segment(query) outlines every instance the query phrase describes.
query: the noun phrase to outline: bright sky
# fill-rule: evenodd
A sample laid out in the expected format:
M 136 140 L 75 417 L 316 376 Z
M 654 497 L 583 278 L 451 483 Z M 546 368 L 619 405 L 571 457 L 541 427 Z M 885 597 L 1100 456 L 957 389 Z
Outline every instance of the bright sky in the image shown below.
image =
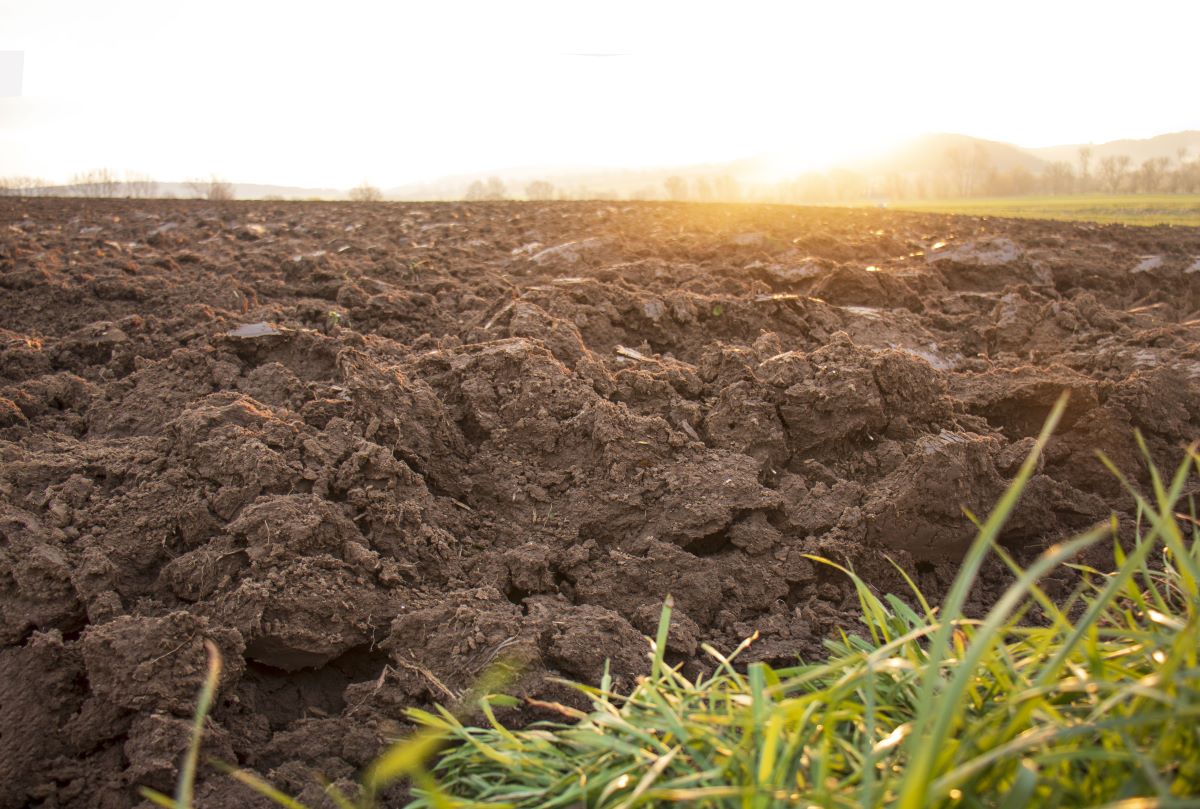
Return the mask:
M 815 167 L 923 132 L 958 132 L 1032 146 L 1141 137 L 1200 126 L 1196 37 L 1200 27 L 1200 2 L 1189 0 L 991 2 L 904 0 L 840 2 L 726 2 L 619 0 L 333 2 L 29 0 L 0 0 L 0 51 L 25 51 L 23 96 L 0 98 L 0 175 L 36 175 L 60 182 L 79 170 L 102 167 L 136 170 L 166 181 L 215 172 L 234 181 L 348 188 L 364 179 L 385 187 L 434 177 L 524 166 L 565 167 L 679 165 L 774 153 L 787 168 Z

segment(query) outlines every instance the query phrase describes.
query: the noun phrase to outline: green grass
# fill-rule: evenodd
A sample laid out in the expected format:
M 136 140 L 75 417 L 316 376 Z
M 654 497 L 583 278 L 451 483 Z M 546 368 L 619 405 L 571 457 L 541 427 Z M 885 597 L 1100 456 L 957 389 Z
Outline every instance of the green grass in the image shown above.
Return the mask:
M 996 542 L 1065 405 L 1060 402 L 1012 486 L 980 529 L 949 592 L 936 609 L 913 587 L 910 600 L 878 595 L 849 569 L 836 566 L 856 585 L 862 622 L 829 642 L 826 660 L 780 668 L 735 662 L 753 638 L 726 655 L 706 645 L 713 672 L 692 681 L 663 658 L 672 610 L 668 599 L 650 650 L 651 670 L 629 694 L 614 693 L 607 675 L 598 687 L 574 685 L 591 699 L 590 712 L 558 707 L 565 719 L 511 731 L 495 720 L 494 706 L 516 703 L 483 685 L 463 708 L 477 708 L 486 721 L 473 727 L 449 709 L 407 712 L 419 729 L 412 738 L 386 751 L 366 775 L 357 804 L 339 796 L 341 805 L 369 806 L 378 791 L 402 776 L 411 778 L 415 809 L 451 807 L 627 807 L 677 805 L 747 809 L 783 806 L 928 808 L 933 807 L 1200 807 L 1200 526 L 1190 492 L 1200 473 L 1200 457 L 1194 445 L 1170 480 L 1150 468 L 1150 492 L 1143 496 L 1125 481 L 1138 506 L 1135 536 L 1118 538 L 1116 521 L 1047 549 L 1024 570 Z M 1012 571 L 1014 583 L 979 620 L 964 617 L 963 607 L 988 555 L 995 555 Z M 1071 564 L 1080 584 L 1066 600 L 1054 601 L 1037 585 L 1040 578 Z M 1111 543 L 1113 564 L 1103 571 L 1072 564 L 1071 558 L 1095 543 Z M 262 792 L 271 788 L 250 773 L 236 775 Z
M 206 717 L 209 711 L 218 686 L 222 665 L 222 660 L 218 647 L 207 639 L 204 643 L 208 656 L 208 665 L 204 682 L 198 699 L 190 742 L 178 778 L 174 797 L 169 797 L 147 787 L 141 790 L 142 795 L 156 805 L 168 809 L 189 809 L 192 805 L 194 786 Z
M 956 214 L 1114 223 L 1134 225 L 1155 225 L 1200 226 L 1200 195 L 1191 194 L 1161 195 L 1093 195 L 1027 196 L 907 201 L 900 201 L 889 206 L 895 209 Z

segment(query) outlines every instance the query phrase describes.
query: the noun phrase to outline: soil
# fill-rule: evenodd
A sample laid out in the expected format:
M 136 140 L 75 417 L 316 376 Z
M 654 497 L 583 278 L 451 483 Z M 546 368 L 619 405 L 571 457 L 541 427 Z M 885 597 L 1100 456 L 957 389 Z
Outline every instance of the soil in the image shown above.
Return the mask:
M 138 804 L 137 785 L 170 789 L 204 668 L 204 639 L 223 650 L 226 668 L 207 736 L 208 749 L 320 804 L 318 777 L 347 781 L 405 726 L 403 708 L 452 702 L 498 659 L 521 665 L 513 692 L 549 701 L 573 699 L 548 676 L 595 681 L 609 659 L 619 688 L 647 669 L 646 641 L 668 592 L 677 604 L 669 656 L 690 670 L 706 665 L 700 640 L 726 650 L 757 630 L 761 636 L 744 658 L 786 663 L 817 655 L 831 631 L 855 629 L 856 596 L 844 576 L 805 557 L 812 553 L 850 564 L 881 591 L 905 591 L 892 558 L 933 597 L 944 591 L 973 532 L 963 507 L 983 514 L 1004 490 L 1061 390 L 1072 392 L 1066 418 L 1002 540 L 1021 557 L 1129 506 L 1093 453 L 1100 448 L 1126 471 L 1140 468 L 1135 427 L 1161 464 L 1174 466 L 1182 444 L 1200 435 L 1200 231 L 904 214 L 885 211 L 641 203 L 449 204 L 210 203 L 0 199 L 0 807 L 125 807 Z M 204 772 L 200 806 L 252 805 L 227 778 Z M 983 606 L 1007 577 L 990 567 L 973 604 Z

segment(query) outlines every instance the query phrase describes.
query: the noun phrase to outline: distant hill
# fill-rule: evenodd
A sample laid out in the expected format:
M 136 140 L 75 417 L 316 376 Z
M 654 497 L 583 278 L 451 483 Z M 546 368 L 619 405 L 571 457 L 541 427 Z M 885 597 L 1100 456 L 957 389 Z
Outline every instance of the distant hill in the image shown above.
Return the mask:
M 1075 163 L 1078 159 L 1079 150 L 1082 146 L 1090 145 L 1093 151 L 1093 161 L 1107 156 L 1128 155 L 1136 165 L 1153 158 L 1166 157 L 1173 164 L 1177 162 L 1179 149 L 1186 148 L 1186 159 L 1200 158 L 1200 130 L 1189 130 L 1161 135 L 1146 139 L 1125 139 L 1098 144 L 1075 144 L 1026 149 L 1023 151 L 1049 162 L 1064 161 Z
M 868 174 L 935 172 L 945 169 L 953 157 L 965 163 L 982 162 L 1001 171 L 1010 171 L 1016 168 L 1023 168 L 1032 172 L 1040 171 L 1044 166 L 1044 159 L 1011 144 L 987 140 L 959 134 L 929 134 L 914 139 L 891 151 L 880 156 L 852 164 L 849 168 Z

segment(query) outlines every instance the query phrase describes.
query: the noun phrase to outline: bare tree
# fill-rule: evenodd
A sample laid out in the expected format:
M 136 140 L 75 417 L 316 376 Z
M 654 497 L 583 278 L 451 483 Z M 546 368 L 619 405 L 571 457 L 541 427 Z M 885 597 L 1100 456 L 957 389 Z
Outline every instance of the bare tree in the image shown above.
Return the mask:
M 952 194 L 958 196 L 966 196 L 969 186 L 969 160 L 958 147 L 950 147 L 943 152 L 943 164 L 950 176 L 950 182 L 953 189 Z
M 1194 160 L 1181 166 L 1176 172 L 1177 178 L 1176 189 L 1182 192 L 1195 193 L 1200 191 L 1200 160 Z
M 1111 193 L 1117 192 L 1123 184 L 1125 175 L 1131 162 L 1131 158 L 1126 155 L 1110 155 L 1101 159 L 1099 163 L 1099 176 L 1104 189 Z
M 1171 189 L 1177 192 L 1183 193 L 1187 191 L 1189 186 L 1189 165 L 1187 159 L 1190 149 L 1186 146 L 1180 146 L 1176 151 L 1176 159 L 1177 163 L 1175 171 L 1171 174 L 1170 181 Z
M 778 201 L 793 203 L 824 201 L 830 200 L 833 195 L 833 184 L 829 176 L 819 172 L 808 172 L 793 180 L 779 185 L 776 190 L 774 196 Z
M 906 196 L 906 182 L 904 177 L 899 171 L 889 171 L 883 179 L 882 185 L 884 193 L 888 198 L 893 200 L 902 198 Z
M 123 185 L 126 196 L 136 198 L 151 198 L 156 196 L 158 192 L 158 183 L 147 175 L 134 172 L 126 171 L 124 175 L 125 179 Z
M 1043 181 L 1048 192 L 1052 194 L 1066 194 L 1072 191 L 1075 177 L 1071 165 L 1066 161 L 1055 161 L 1046 166 L 1043 172 Z
M 726 174 L 722 174 L 714 179 L 714 192 L 717 199 L 729 202 L 735 202 L 740 200 L 742 196 L 740 187 L 737 181 L 732 175 Z
M 829 188 L 836 200 L 856 200 L 867 196 L 868 186 L 867 179 L 862 174 L 846 168 L 834 168 L 827 173 Z
M 479 201 L 485 199 L 486 189 L 482 180 L 475 180 L 470 183 L 464 195 L 465 201 Z
M 198 198 L 216 202 L 234 200 L 234 187 L 214 174 L 207 180 L 192 179 L 185 183 Z
M 1170 162 L 1168 157 L 1157 157 L 1146 160 L 1142 163 L 1135 175 L 1136 190 L 1146 193 L 1151 193 L 1161 190 L 1165 176 L 1169 168 Z
M 1081 146 L 1078 151 L 1079 173 L 1079 190 L 1085 192 L 1089 189 L 1091 184 L 1090 167 L 1094 153 L 1093 148 L 1090 146 Z
M 350 190 L 348 196 L 351 201 L 364 202 L 375 202 L 383 200 L 383 195 L 379 188 L 371 185 L 365 179 L 360 185 Z
M 983 190 L 987 180 L 994 172 L 993 162 L 988 152 L 982 144 L 977 143 L 973 145 L 971 157 L 968 167 L 967 181 L 968 185 L 964 192 L 968 195 L 978 194 Z
M 942 184 L 948 185 L 949 196 L 969 196 L 979 193 L 984 187 L 988 179 L 994 172 L 993 160 L 987 149 L 980 144 L 974 144 L 968 153 L 958 147 L 949 147 L 943 152 L 942 159 L 943 173 Z
M 50 188 L 49 183 L 44 179 L 33 177 L 17 177 L 0 178 L 0 196 L 14 196 L 23 197 L 48 195 Z
M 118 196 L 121 188 L 121 183 L 115 172 L 105 169 L 101 169 L 96 172 L 96 182 L 100 195 L 109 198 Z
M 549 200 L 553 198 L 554 192 L 554 186 L 549 182 L 542 180 L 536 180 L 527 184 L 525 188 L 525 195 L 528 200 Z
M 501 200 L 506 199 L 507 191 L 506 187 L 502 180 L 495 176 L 490 176 L 485 183 L 485 199 L 490 200 Z
M 500 178 L 493 176 L 483 181 L 477 180 L 472 182 L 468 188 L 464 198 L 469 201 L 497 201 L 506 199 L 506 186 Z
M 669 199 L 679 201 L 688 199 L 687 181 L 679 176 L 674 175 L 669 177 L 663 182 Z
M 1127 155 L 1118 155 L 1116 159 L 1120 175 L 1123 176 L 1128 172 L 1132 163 L 1132 158 Z
M 63 192 L 71 196 L 94 196 L 91 192 L 91 181 L 90 172 L 82 172 L 71 175 L 66 188 Z
M 1008 180 L 1010 193 L 1017 194 L 1026 194 L 1031 192 L 1035 186 L 1036 181 L 1033 175 L 1028 169 L 1023 166 L 1017 165 L 1010 171 Z
M 116 196 L 121 185 L 115 173 L 108 169 L 97 169 L 90 171 L 76 174 L 72 176 L 70 183 L 74 188 L 77 195 L 88 197 L 98 197 L 111 198 Z
M 1179 193 L 1187 193 L 1191 185 L 1191 179 L 1196 169 L 1200 167 L 1200 162 L 1189 163 L 1187 159 L 1190 149 L 1186 146 L 1181 146 L 1175 151 L 1176 165 L 1174 171 L 1170 172 L 1165 183 L 1172 191 Z

